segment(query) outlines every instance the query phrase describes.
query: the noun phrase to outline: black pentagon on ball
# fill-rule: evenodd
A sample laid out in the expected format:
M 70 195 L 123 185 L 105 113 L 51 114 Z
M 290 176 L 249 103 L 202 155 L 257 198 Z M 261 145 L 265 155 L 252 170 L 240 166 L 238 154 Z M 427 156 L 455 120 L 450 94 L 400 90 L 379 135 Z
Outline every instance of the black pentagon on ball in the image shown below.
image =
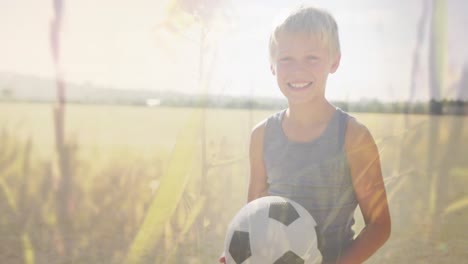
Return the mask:
M 284 254 L 279 259 L 274 262 L 274 264 L 304 264 L 305 261 L 299 256 L 294 253 L 295 252 L 289 251 Z
M 234 231 L 234 232 L 231 239 L 229 247 L 229 252 L 232 257 L 236 263 L 237 264 L 239 264 L 243 262 L 251 256 L 251 251 L 250 244 L 249 233 L 244 231 Z
M 269 217 L 278 221 L 282 223 L 287 226 L 291 224 L 293 222 L 300 217 L 300 216 L 296 210 L 293 205 L 286 201 L 281 201 L 279 202 L 274 202 L 270 204 L 269 211 Z

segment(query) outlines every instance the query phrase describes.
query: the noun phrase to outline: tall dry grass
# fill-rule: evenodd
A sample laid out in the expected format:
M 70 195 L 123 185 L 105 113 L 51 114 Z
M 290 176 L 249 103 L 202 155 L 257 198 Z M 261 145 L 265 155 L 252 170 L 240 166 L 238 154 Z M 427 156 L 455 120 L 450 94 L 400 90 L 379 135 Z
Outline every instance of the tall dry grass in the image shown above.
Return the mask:
M 0 211 L 0 263 L 124 263 L 133 261 L 143 263 L 213 263 L 221 252 L 227 224 L 245 202 L 248 171 L 247 152 L 250 117 L 256 123 L 272 112 L 258 111 L 208 109 L 206 115 L 206 147 L 207 167 L 205 191 L 201 193 L 201 156 L 200 123 L 189 116 L 198 114 L 192 109 L 80 106 L 68 105 L 69 122 L 67 128 L 70 134 L 69 163 L 74 176 L 70 186 L 68 213 L 72 219 L 69 231 L 64 234 L 59 225 L 57 205 L 59 196 L 60 178 L 55 156 L 45 149 L 54 147 L 54 142 L 45 140 L 54 135 L 43 132 L 50 131 L 51 119 L 36 121 L 50 109 L 43 105 L 14 104 L 2 104 L 0 114 L 3 126 L 0 141 Z M 466 163 L 468 134 L 464 125 L 467 117 L 446 117 L 358 114 L 358 118 L 369 127 L 375 137 L 381 153 L 382 164 L 394 227 L 391 239 L 369 263 L 398 262 L 423 263 L 427 258 L 442 261 L 450 255 L 451 260 L 463 260 L 467 238 L 464 225 L 468 219 L 467 184 L 468 167 Z M 434 149 L 429 143 L 430 118 L 438 118 L 439 128 Z M 74 248 L 66 255 L 61 237 L 73 241 Z M 435 174 L 445 181 L 440 188 L 433 188 Z M 363 225 L 358 212 L 356 230 Z M 433 201 L 438 203 L 438 212 L 431 208 Z M 429 164 L 433 170 L 428 173 Z

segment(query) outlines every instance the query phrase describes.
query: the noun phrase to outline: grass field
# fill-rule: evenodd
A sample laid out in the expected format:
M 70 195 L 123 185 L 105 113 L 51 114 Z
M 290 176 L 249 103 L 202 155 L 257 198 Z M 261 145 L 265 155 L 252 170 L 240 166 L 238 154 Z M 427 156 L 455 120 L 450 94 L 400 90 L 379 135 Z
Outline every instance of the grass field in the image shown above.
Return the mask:
M 100 106 L 66 105 L 66 134 L 69 174 L 64 176 L 58 168 L 58 157 L 55 150 L 52 106 L 47 104 L 0 103 L 0 248 L 0 263 L 215 263 L 221 251 L 227 225 L 238 209 L 245 203 L 248 174 L 247 152 L 250 129 L 258 122 L 275 111 L 211 109 L 157 108 L 122 106 Z M 468 258 L 468 233 L 465 226 L 468 220 L 468 133 L 466 116 L 438 116 L 358 113 L 354 115 L 371 130 L 379 147 L 393 224 L 391 238 L 368 263 L 459 263 Z M 357 211 L 356 231 L 363 227 L 362 219 Z M 65 179 L 70 182 L 66 194 L 60 191 Z M 203 141 L 206 152 L 203 159 Z M 64 203 L 66 210 L 59 210 Z

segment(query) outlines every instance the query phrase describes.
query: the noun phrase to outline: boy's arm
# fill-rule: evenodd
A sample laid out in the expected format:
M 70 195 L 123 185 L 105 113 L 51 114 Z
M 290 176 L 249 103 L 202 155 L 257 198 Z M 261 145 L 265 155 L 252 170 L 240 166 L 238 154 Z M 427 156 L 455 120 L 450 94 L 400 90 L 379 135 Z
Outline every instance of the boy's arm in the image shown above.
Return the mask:
M 365 126 L 357 122 L 354 118 L 349 118 L 346 134 L 345 146 L 353 184 L 355 192 L 365 223 L 365 227 L 359 234 L 348 249 L 344 253 L 337 263 L 362 263 L 377 251 L 386 241 L 389 238 L 391 230 L 391 223 L 384 183 L 382 175 L 378 149 L 371 134 Z
M 266 123 L 262 122 L 253 129 L 251 135 L 249 152 L 250 168 L 250 174 L 248 190 L 248 202 L 267 195 L 267 191 L 268 187 L 265 167 L 263 157 L 263 144 L 264 138 L 265 124 Z

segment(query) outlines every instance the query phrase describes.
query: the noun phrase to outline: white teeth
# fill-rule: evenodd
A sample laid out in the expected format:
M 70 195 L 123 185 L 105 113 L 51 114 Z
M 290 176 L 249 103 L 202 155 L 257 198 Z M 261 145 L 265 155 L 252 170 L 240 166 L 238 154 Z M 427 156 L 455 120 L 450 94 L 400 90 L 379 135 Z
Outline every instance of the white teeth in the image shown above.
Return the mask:
M 310 82 L 305 82 L 301 83 L 290 83 L 288 84 L 294 88 L 302 88 L 310 84 Z

